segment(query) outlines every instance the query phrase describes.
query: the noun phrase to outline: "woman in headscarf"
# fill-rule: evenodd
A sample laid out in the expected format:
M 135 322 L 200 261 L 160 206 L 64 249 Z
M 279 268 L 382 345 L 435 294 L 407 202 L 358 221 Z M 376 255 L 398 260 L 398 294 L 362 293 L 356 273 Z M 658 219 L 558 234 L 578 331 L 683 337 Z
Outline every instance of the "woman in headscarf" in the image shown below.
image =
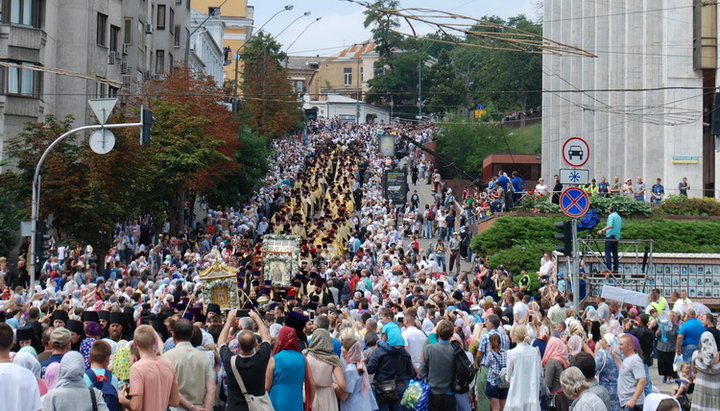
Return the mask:
M 659 326 L 656 332 L 657 342 L 656 348 L 658 363 L 658 371 L 659 375 L 663 376 L 663 382 L 667 384 L 672 382 L 677 377 L 677 373 L 673 370 L 673 365 L 676 348 L 676 341 L 679 328 L 678 317 L 678 313 L 674 311 L 670 311 L 667 316 L 660 316 Z
M 85 369 L 82 355 L 74 351 L 70 351 L 64 355 L 60 363 L 60 369 L 59 380 L 54 388 L 43 398 L 43 407 L 45 411 L 93 411 L 93 405 L 92 396 L 94 396 L 97 411 L 108 411 L 108 408 L 103 398 L 102 392 L 94 388 L 88 388 L 85 383 L 83 378 Z
M 599 384 L 607 390 L 610 396 L 612 406 L 613 410 L 620 409 L 620 404 L 617 393 L 617 382 L 619 374 L 619 368 L 616 362 L 620 357 L 617 338 L 612 332 L 605 332 L 595 348 L 595 355 L 596 373 Z M 601 328 L 601 333 L 608 330 L 604 324 Z
M 319 327 L 313 333 L 311 337 L 311 341 L 308 348 L 303 351 L 306 357 L 309 369 L 315 383 L 316 390 L 314 399 L 312 403 L 312 409 L 316 410 L 331 411 L 338 409 L 338 405 L 336 393 L 345 391 L 345 382 L 343 370 L 339 357 L 334 353 L 332 340 L 328 331 Z
M 563 370 L 569 366 L 568 352 L 568 348 L 564 342 L 558 338 L 554 337 L 550 337 L 546 346 L 545 352 L 542 358 L 541 365 L 543 366 L 545 382 L 555 403 L 556 410 L 569 410 L 569 402 L 566 396 L 564 395 L 560 381 L 560 376 Z
M 46 385 L 44 381 L 40 378 L 41 374 L 41 366 L 36 357 L 29 353 L 21 351 L 16 353 L 13 359 L 13 363 L 20 365 L 33 373 L 38 383 L 38 385 L 40 396 L 42 396 L 46 394 L 48 390 Z M 33 348 L 29 346 L 24 347 L 25 348 Z
M 720 395 L 718 395 L 718 388 L 720 385 L 720 359 L 718 355 L 718 349 L 713 334 L 705 330 L 700 338 L 699 349 L 693 353 L 692 363 L 695 373 L 695 386 L 692 398 L 692 406 L 691 410 L 716 410 L 720 409 Z
M 336 394 L 341 399 L 340 407 L 340 411 L 368 410 L 370 411 L 377 410 L 378 406 L 370 389 L 370 385 L 368 373 L 363 358 L 361 345 L 356 336 L 353 328 L 344 328 L 340 334 L 340 338 L 342 346 L 342 357 L 346 364 L 344 371 L 344 376 L 346 384 L 345 389 L 341 392 L 336 388 Z
M 533 347 L 537 347 L 540 353 L 541 357 L 545 355 L 544 354 L 550 334 L 549 327 L 545 325 L 538 326 L 536 339 L 533 340 L 531 344 Z
M 583 350 L 583 342 L 582 338 L 578 335 L 572 335 L 568 340 L 567 344 L 568 352 L 568 359 L 571 363 L 574 357 Z
M 306 396 L 308 403 L 311 403 L 314 393 L 314 382 L 311 375 L 307 371 L 307 367 L 305 359 L 298 349 L 298 340 L 296 332 L 292 327 L 284 326 L 280 330 L 275 348 L 267 366 L 265 382 L 265 388 L 269 392 L 271 401 L 275 410 L 292 411 L 303 411 L 303 382 L 310 381 L 306 385 Z
M 85 362 L 85 368 L 88 369 L 90 368 L 90 351 L 95 341 L 100 339 L 102 333 L 102 329 L 97 322 L 91 321 L 85 327 L 86 338 L 82 340 L 79 347 L 79 351 L 83 357 Z

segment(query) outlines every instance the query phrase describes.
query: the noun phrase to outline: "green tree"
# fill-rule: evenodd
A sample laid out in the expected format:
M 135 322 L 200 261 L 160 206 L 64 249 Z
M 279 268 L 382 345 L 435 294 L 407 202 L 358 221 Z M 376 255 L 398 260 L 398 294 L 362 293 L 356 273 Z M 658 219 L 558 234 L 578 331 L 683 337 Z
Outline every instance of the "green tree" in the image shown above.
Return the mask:
M 537 107 L 541 105 L 542 73 L 542 55 L 498 49 L 495 50 L 468 48 L 465 50 L 457 50 L 461 54 L 465 54 L 464 59 L 471 62 L 473 69 L 468 75 L 471 97 L 473 101 L 482 104 L 492 103 L 502 112 L 524 110 L 528 107 Z M 483 18 L 486 20 L 518 29 L 529 33 L 542 35 L 542 26 L 529 20 L 522 14 L 505 21 L 495 16 Z M 503 31 L 499 29 L 483 28 L 482 31 Z
M 377 0 L 373 3 L 364 12 L 365 18 L 363 25 L 365 28 L 372 27 L 371 31 L 373 35 L 373 39 L 377 46 L 381 66 L 387 64 L 390 68 L 394 68 L 394 62 L 392 58 L 393 50 L 399 43 L 402 39 L 401 35 L 393 31 L 400 27 L 400 23 L 398 18 L 391 14 L 382 12 L 385 10 L 394 10 L 398 8 L 399 4 L 399 0 Z
M 234 206 L 249 200 L 256 187 L 260 185 L 268 170 L 269 166 L 268 158 L 271 152 L 266 138 L 257 135 L 241 125 L 240 138 L 241 148 L 236 154 L 236 161 L 242 166 L 239 174 L 225 183 L 214 186 L 205 193 L 209 204 L 224 206 Z
M 242 112 L 243 119 L 256 134 L 278 137 L 283 136 L 293 129 L 302 115 L 298 101 L 287 78 L 287 71 L 282 64 L 287 57 L 285 53 L 281 51 L 281 45 L 269 34 L 261 31 L 248 42 L 241 55 L 244 66 L 242 88 L 243 97 Z
M 428 112 L 435 113 L 442 116 L 447 112 L 458 108 L 466 103 L 467 95 L 467 90 L 464 83 L 454 68 L 448 50 L 442 50 L 435 65 L 430 69 L 429 77 L 429 81 L 431 85 L 429 91 L 429 101 L 427 107 Z
M 9 173 L 3 173 L 0 177 L 0 256 L 7 256 L 17 244 L 18 238 L 18 231 L 24 212 L 18 193 L 20 181 L 15 174 Z

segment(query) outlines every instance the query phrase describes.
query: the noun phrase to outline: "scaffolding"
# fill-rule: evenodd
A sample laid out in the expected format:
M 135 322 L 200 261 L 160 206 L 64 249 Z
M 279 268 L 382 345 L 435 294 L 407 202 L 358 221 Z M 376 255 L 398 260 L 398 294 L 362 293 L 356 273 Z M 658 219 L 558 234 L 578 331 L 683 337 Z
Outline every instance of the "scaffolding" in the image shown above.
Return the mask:
M 653 240 L 622 239 L 618 241 L 618 247 L 619 267 L 618 272 L 613 272 L 605 263 L 605 239 L 592 238 L 588 236 L 584 238 L 578 237 L 578 244 L 577 254 L 580 258 L 580 279 L 585 282 L 585 298 L 595 298 L 599 296 L 603 285 L 610 285 L 643 293 L 649 293 L 654 286 L 653 255 Z M 561 258 L 558 262 L 559 267 L 567 263 L 567 258 Z

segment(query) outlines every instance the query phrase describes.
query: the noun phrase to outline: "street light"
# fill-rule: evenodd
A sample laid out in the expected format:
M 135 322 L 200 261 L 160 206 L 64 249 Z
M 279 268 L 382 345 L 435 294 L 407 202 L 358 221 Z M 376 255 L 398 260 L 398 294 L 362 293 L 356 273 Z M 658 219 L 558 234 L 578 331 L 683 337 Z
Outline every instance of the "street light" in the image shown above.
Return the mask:
M 237 97 L 238 87 L 238 77 L 239 69 L 238 67 L 240 58 L 239 53 L 247 44 L 253 36 L 252 34 L 236 51 L 234 56 L 235 60 L 234 96 Z M 274 14 L 259 28 L 257 32 L 259 32 L 272 20 L 279 14 L 285 11 L 291 11 L 295 7 L 291 4 L 287 4 L 285 7 Z
M 291 22 L 279 33 L 275 36 L 273 37 L 276 39 L 282 35 L 285 31 L 297 21 L 302 18 L 311 15 L 311 11 L 307 11 L 300 16 L 295 19 Z
M 300 33 L 286 49 L 286 55 L 290 49 L 301 36 L 307 31 L 309 27 L 321 20 L 321 17 L 317 17 L 314 21 L 310 22 Z
M 188 66 L 189 58 L 190 46 L 190 42 L 191 38 L 210 18 L 215 16 L 215 14 L 219 12 L 221 7 L 229 0 L 224 0 L 212 13 L 208 13 L 208 15 L 187 37 L 186 41 L 186 45 L 184 59 L 184 63 L 186 67 Z

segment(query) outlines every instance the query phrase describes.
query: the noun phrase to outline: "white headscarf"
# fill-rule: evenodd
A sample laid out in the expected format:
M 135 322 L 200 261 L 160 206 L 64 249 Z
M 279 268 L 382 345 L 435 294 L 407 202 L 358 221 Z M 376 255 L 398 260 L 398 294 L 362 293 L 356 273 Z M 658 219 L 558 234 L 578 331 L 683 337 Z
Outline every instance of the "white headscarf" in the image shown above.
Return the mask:
M 700 337 L 700 347 L 693 355 L 693 360 L 697 368 L 706 371 L 720 369 L 720 363 L 717 362 L 718 349 L 713 334 L 705 330 Z
M 667 399 L 672 399 L 678 404 L 678 409 L 680 409 L 680 405 L 678 401 L 673 397 L 669 395 L 665 394 L 657 393 L 653 393 L 646 396 L 643 405 L 643 411 L 656 411 L 660 403 L 661 402 Z
M 19 352 L 15 354 L 13 359 L 13 363 L 17 364 L 29 370 L 34 374 L 36 379 L 41 379 L 41 366 L 37 359 L 30 354 L 25 352 Z
M 63 387 L 85 387 L 85 383 L 83 379 L 85 367 L 84 364 L 84 360 L 81 354 L 75 351 L 71 351 L 63 355 L 60 365 L 59 379 L 56 388 Z

